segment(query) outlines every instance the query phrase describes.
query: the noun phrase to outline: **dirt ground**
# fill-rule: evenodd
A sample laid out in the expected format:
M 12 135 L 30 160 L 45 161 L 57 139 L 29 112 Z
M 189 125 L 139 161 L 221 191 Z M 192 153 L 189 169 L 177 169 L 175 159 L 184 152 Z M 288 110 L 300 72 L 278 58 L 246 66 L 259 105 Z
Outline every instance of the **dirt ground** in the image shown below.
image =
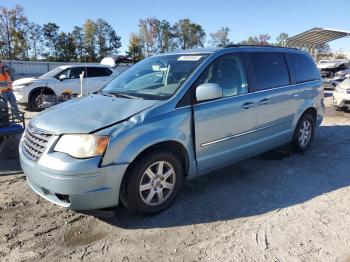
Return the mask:
M 145 217 L 133 215 L 121 207 L 94 211 L 84 214 L 67 210 L 52 204 L 36 195 L 26 184 L 25 178 L 18 170 L 18 163 L 1 160 L 0 191 L 0 261 L 68 261 L 72 260 L 97 261 L 290 261 L 350 261 L 350 113 L 337 112 L 330 106 L 331 98 L 326 94 L 327 112 L 322 125 L 317 131 L 312 148 L 305 154 L 296 154 L 284 149 L 275 150 L 233 166 L 205 176 L 190 180 L 173 205 L 166 211 L 158 215 Z

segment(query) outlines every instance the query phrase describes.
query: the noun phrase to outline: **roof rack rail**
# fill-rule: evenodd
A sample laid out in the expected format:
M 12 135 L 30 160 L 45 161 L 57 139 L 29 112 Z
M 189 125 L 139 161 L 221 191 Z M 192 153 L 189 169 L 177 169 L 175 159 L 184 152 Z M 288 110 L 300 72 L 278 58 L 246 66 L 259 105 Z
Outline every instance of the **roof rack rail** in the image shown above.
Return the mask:
M 279 46 L 273 45 L 261 45 L 245 44 L 227 44 L 229 45 L 224 46 L 224 48 L 241 47 L 265 47 L 280 48 L 284 48 L 288 49 L 299 50 L 298 48 L 286 47 Z

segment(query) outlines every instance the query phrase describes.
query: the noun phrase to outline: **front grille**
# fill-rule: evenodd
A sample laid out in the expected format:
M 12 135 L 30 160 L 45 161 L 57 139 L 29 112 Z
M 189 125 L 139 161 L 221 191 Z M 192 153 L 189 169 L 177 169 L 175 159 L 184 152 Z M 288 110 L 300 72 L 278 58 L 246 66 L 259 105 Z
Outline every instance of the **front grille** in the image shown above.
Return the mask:
M 40 158 L 52 136 L 52 134 L 50 134 L 42 130 L 34 128 L 30 125 L 29 125 L 24 134 L 24 136 L 22 142 L 22 150 L 25 155 L 30 159 L 34 161 L 36 161 Z

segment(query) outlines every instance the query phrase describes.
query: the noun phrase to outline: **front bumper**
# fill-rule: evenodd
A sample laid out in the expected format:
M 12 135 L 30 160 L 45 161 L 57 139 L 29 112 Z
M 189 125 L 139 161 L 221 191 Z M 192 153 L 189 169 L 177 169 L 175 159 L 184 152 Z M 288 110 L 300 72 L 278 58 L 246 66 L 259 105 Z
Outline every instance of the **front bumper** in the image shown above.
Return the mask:
M 15 87 L 12 89 L 13 93 L 15 96 L 18 103 L 24 104 L 28 103 L 28 95 L 24 90 L 25 87 L 24 87 L 18 86 L 20 87 Z
M 99 158 L 86 159 L 82 160 L 74 159 L 75 163 L 70 159 L 70 163 L 65 163 L 65 158 L 70 158 L 64 154 L 57 152 L 45 155 L 37 162 L 30 161 L 23 153 L 20 147 L 20 162 L 28 183 L 31 188 L 38 194 L 49 201 L 55 204 L 74 210 L 88 210 L 114 206 L 118 205 L 119 197 L 119 192 L 122 179 L 128 165 L 114 165 L 98 168 Z M 63 171 L 62 167 L 67 169 Z

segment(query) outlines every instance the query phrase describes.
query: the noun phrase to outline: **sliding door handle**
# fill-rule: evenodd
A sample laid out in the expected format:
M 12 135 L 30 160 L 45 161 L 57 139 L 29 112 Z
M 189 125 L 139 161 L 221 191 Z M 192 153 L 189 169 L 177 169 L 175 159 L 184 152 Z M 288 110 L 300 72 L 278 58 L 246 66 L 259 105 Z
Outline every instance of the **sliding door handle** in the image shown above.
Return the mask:
M 265 98 L 259 101 L 260 106 L 261 105 L 265 105 L 270 103 L 271 101 L 271 99 L 267 98 Z
M 246 102 L 240 106 L 242 107 L 240 108 L 247 109 L 252 108 L 253 107 L 255 103 L 253 102 Z

